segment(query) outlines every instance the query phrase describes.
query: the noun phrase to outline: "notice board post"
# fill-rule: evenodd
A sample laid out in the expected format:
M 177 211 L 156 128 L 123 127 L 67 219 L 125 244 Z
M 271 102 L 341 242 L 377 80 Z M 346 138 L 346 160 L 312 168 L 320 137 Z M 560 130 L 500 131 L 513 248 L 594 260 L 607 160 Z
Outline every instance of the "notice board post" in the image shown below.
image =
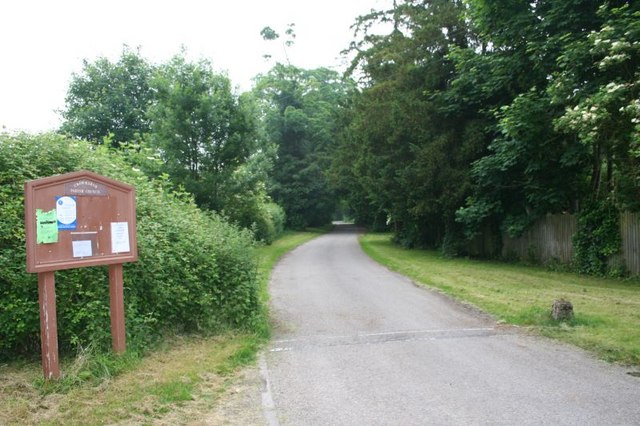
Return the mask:
M 100 265 L 109 265 L 110 308 L 112 345 L 115 352 L 124 352 L 126 348 L 124 314 L 123 281 L 123 263 L 136 261 L 138 256 L 136 230 L 135 190 L 132 186 L 88 171 L 81 171 L 25 182 L 25 216 L 27 263 L 27 272 L 38 274 L 43 372 L 46 379 L 59 378 L 58 351 L 55 292 L 55 271 L 59 270 Z
M 126 336 L 124 318 L 124 306 L 123 283 L 123 268 L 122 264 L 109 265 L 110 314 L 111 324 L 112 346 L 114 351 L 118 353 L 124 352 L 126 348 Z
M 38 285 L 39 303 L 41 334 L 41 343 L 42 363 L 45 379 L 58 378 L 60 375 L 58 356 L 57 321 L 55 291 L 55 274 L 52 270 L 51 272 L 43 272 L 38 274 Z

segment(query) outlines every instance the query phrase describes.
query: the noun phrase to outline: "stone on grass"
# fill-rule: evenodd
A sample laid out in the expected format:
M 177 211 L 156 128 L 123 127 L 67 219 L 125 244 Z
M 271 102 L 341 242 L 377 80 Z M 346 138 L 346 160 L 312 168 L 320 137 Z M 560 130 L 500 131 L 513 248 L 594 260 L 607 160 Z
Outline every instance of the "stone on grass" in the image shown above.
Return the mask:
M 558 299 L 553 302 L 551 314 L 554 320 L 559 321 L 564 321 L 572 319 L 574 315 L 573 311 L 573 307 L 571 303 L 567 300 L 563 299 Z

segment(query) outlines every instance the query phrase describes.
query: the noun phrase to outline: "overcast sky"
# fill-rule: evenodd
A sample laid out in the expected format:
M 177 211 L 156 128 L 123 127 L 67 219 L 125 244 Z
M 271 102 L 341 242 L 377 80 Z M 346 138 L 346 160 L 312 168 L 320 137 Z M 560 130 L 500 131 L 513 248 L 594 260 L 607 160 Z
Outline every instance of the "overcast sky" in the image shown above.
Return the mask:
M 233 84 L 241 90 L 248 90 L 255 75 L 266 71 L 274 64 L 262 58 L 265 53 L 277 54 L 274 44 L 263 41 L 259 33 L 263 27 L 270 26 L 283 36 L 287 23 L 295 23 L 296 43 L 288 54 L 292 64 L 304 68 L 325 66 L 343 70 L 345 65 L 339 54 L 354 37 L 350 28 L 357 16 L 367 13 L 372 9 L 382 9 L 391 0 L 329 0 L 317 1 L 295 0 L 175 0 L 8 0 L 0 2 L 0 129 L 36 132 L 55 129 L 61 124 L 57 111 L 64 106 L 64 99 L 72 73 L 81 71 L 83 58 L 92 61 L 101 56 L 117 61 L 124 43 L 133 48 L 140 47 L 142 56 L 154 63 L 164 62 L 185 47 L 191 59 L 208 58 L 216 70 L 227 72 Z

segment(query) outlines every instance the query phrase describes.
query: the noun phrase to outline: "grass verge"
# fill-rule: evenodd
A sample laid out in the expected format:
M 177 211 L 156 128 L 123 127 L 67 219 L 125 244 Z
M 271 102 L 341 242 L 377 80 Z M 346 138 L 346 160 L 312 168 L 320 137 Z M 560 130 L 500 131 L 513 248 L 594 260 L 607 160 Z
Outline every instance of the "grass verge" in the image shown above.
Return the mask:
M 458 300 L 468 302 L 493 315 L 501 322 L 529 327 L 544 335 L 556 338 L 596 353 L 599 357 L 608 361 L 640 366 L 640 278 L 624 280 L 592 277 L 566 272 L 555 272 L 536 267 L 494 262 L 445 258 L 435 251 L 404 249 L 393 244 L 389 234 L 369 234 L 362 237 L 360 241 L 365 252 L 376 261 L 424 285 L 438 289 Z M 550 317 L 551 305 L 555 299 L 564 298 L 573 303 L 575 316 L 573 320 L 566 322 L 556 322 Z
M 282 255 L 299 245 L 321 234 L 327 230 L 313 230 L 304 232 L 288 232 L 271 245 L 257 248 L 259 281 L 264 315 L 262 329 L 250 334 L 228 334 L 214 337 L 192 336 L 168 336 L 162 345 L 143 358 L 127 354 L 120 358 L 83 352 L 74 360 L 63 361 L 61 368 L 64 376 L 59 382 L 43 382 L 41 366 L 37 362 L 0 364 L 0 425 L 24 425 L 28 424 L 51 425 L 74 424 L 182 424 L 203 420 L 215 402 L 234 381 L 234 374 L 240 367 L 254 362 L 258 351 L 268 335 L 268 283 L 271 269 Z M 117 370 L 110 374 L 102 374 L 100 381 L 91 372 L 97 368 L 113 368 L 115 364 Z M 115 358 L 101 360 L 102 356 Z
M 224 391 L 233 378 L 231 374 L 237 366 L 237 354 L 252 348 L 254 355 L 259 345 L 258 339 L 249 335 L 226 335 L 208 338 L 200 337 L 178 336 L 166 340 L 163 348 L 159 348 L 140 360 L 134 367 L 116 376 L 96 384 L 90 382 L 78 383 L 71 387 L 51 389 L 46 390 L 37 384 L 42 374 L 39 365 L 2 366 L 0 386 L 0 424 L 7 425 L 37 424 L 43 425 L 84 424 L 146 424 L 158 422 L 179 413 L 180 422 L 199 419 L 201 414 L 211 409 L 212 402 Z

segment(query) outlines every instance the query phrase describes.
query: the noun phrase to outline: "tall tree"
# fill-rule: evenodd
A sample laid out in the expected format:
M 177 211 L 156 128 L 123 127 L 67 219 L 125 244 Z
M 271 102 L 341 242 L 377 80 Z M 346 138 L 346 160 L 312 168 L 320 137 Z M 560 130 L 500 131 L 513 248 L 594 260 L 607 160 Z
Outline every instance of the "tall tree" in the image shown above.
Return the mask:
M 604 104 L 605 97 L 592 95 L 600 80 L 601 93 L 606 93 L 606 84 L 620 80 L 619 71 L 603 73 L 598 63 L 598 53 L 589 49 L 589 42 L 604 24 L 604 13 L 612 4 L 602 6 L 598 12 L 600 2 L 593 0 L 575 0 L 564 2 L 544 1 L 522 4 L 499 0 L 473 0 L 470 12 L 485 50 L 458 56 L 458 65 L 462 72 L 455 82 L 474 93 L 480 91 L 487 94 L 484 107 L 492 107 L 495 121 L 494 134 L 487 155 L 473 165 L 474 194 L 457 214 L 469 233 L 477 232 L 488 221 L 498 222 L 504 232 L 517 236 L 537 218 L 548 213 L 575 212 L 600 188 L 602 166 L 613 153 L 608 147 L 611 140 L 622 140 L 606 130 L 597 141 L 589 137 L 595 124 L 575 117 L 595 117 L 595 111 Z M 600 109 L 600 113 L 620 108 L 624 102 L 613 102 L 608 107 Z M 637 65 L 637 61 L 628 57 L 624 65 Z M 632 125 L 627 118 L 627 126 L 618 127 L 624 133 Z M 617 45 L 615 36 L 606 36 L 607 40 Z M 630 101 L 634 95 L 632 90 L 624 95 Z M 613 171 L 613 167 L 605 166 L 604 170 Z
M 455 49 L 465 48 L 469 42 L 468 30 L 463 16 L 464 6 L 460 1 L 395 1 L 393 9 L 372 13 L 360 18 L 356 27 L 364 32 L 351 48 L 357 53 L 352 68 L 362 74 L 363 91 L 354 104 L 353 119 L 342 140 L 341 154 L 353 158 L 347 161 L 338 157 L 334 165 L 338 167 L 334 176 L 347 173 L 351 179 L 339 179 L 349 186 L 351 205 L 357 217 L 372 220 L 378 225 L 385 221 L 393 227 L 398 240 L 407 245 L 439 245 L 449 236 L 456 234 L 454 215 L 456 207 L 464 198 L 468 187 L 466 170 L 470 161 L 476 158 L 476 149 L 467 145 L 463 136 L 476 126 L 471 126 L 473 114 L 460 114 L 452 100 L 442 96 L 450 85 L 455 70 L 448 55 Z M 367 29 L 376 28 L 376 23 L 389 23 L 390 32 L 386 35 L 370 34 Z M 473 144 L 478 138 L 468 138 Z
M 492 233 L 519 234 L 536 219 L 548 213 L 581 212 L 588 201 L 594 199 L 611 207 L 634 209 L 640 208 L 638 87 L 638 16 L 640 5 L 622 0 L 609 1 L 585 0 L 516 2 L 509 0 L 395 0 L 391 9 L 373 12 L 356 21 L 357 38 L 350 47 L 355 56 L 352 68 L 360 77 L 362 91 L 354 100 L 333 164 L 332 176 L 349 200 L 357 218 L 368 224 L 388 223 L 395 232 L 396 239 L 406 245 L 442 246 L 449 253 L 464 251 L 465 238 L 490 228 Z M 386 34 L 375 33 L 380 22 L 390 31 Z
M 227 186 L 235 170 L 246 161 L 255 149 L 255 131 L 254 124 L 237 97 L 233 94 L 229 78 L 225 75 L 215 73 L 208 61 L 188 62 L 183 55 L 178 55 L 157 70 L 152 84 L 157 93 L 155 102 L 148 113 L 151 122 L 150 143 L 159 150 L 166 165 L 166 169 L 175 182 L 181 184 L 194 195 L 199 205 L 217 211 L 224 209 L 224 200 L 229 197 Z
M 289 225 L 296 228 L 326 224 L 330 221 L 336 205 L 336 199 L 330 187 L 326 176 L 329 163 L 329 148 L 335 144 L 338 120 L 338 112 L 352 87 L 335 72 L 327 69 L 305 70 L 292 66 L 277 63 L 268 74 L 258 77 L 255 93 L 257 97 L 263 101 L 266 134 L 268 139 L 277 146 L 277 154 L 272 185 L 270 191 L 275 201 L 285 209 Z
M 602 21 L 601 26 L 584 37 L 572 40 L 564 46 L 562 54 L 558 59 L 558 67 L 548 89 L 554 104 L 564 107 L 563 114 L 555 119 L 555 129 L 569 139 L 577 141 L 586 158 L 586 172 L 590 200 L 601 200 L 609 198 L 621 209 L 640 210 L 640 6 L 624 4 L 620 7 L 600 6 L 597 15 Z
M 273 148 L 259 130 L 260 111 L 254 97 L 249 93 L 239 96 L 233 93 L 228 77 L 213 71 L 208 61 L 188 62 L 183 52 L 160 66 L 151 66 L 137 54 L 125 49 L 119 62 L 113 63 L 103 57 L 94 63 L 85 62 L 83 74 L 74 76 L 67 99 L 66 121 L 62 129 L 80 138 L 87 138 L 97 143 L 108 140 L 117 148 L 125 142 L 136 142 L 125 149 L 127 160 L 151 176 L 166 174 L 176 187 L 181 186 L 194 195 L 199 206 L 221 212 L 234 223 L 253 230 L 258 239 L 269 241 L 275 237 L 284 219 L 280 208 L 272 203 L 266 192 L 275 154 Z
M 64 120 L 60 131 L 77 137 L 100 143 L 109 136 L 114 147 L 118 147 L 121 143 L 133 141 L 137 134 L 141 135 L 149 131 L 149 122 L 146 113 L 155 96 L 150 87 L 150 79 L 154 68 L 140 56 L 139 51 L 134 51 L 125 46 L 118 61 L 114 63 L 103 57 L 92 63 L 85 60 L 82 72 L 78 74 L 73 74 L 65 101 L 65 109 L 61 112 Z

